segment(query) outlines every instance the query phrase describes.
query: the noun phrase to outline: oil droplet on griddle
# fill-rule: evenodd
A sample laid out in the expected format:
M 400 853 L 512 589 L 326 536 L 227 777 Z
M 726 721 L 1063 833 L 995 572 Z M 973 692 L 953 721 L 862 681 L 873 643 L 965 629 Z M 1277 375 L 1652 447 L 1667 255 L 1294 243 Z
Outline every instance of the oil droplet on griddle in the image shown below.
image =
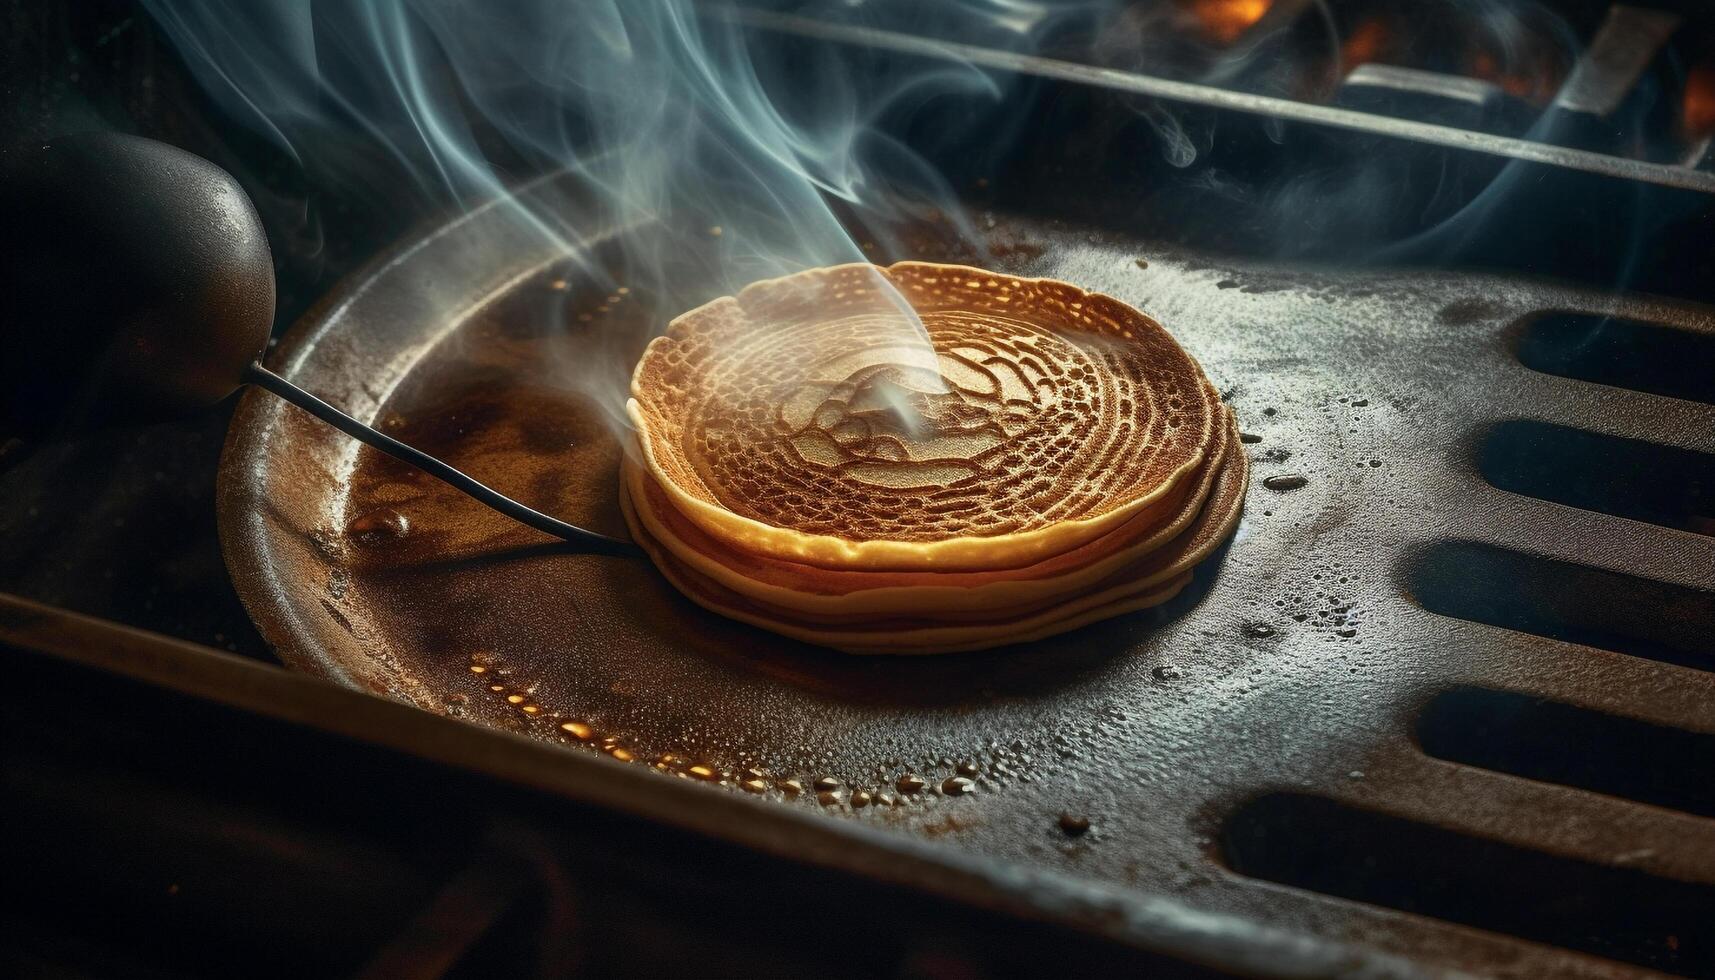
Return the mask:
M 722 778 L 719 770 L 707 765 L 698 764 L 690 766 L 686 771 L 694 778 L 706 781 L 714 781 Z
M 1300 474 L 1285 474 L 1266 478 L 1263 482 L 1264 487 L 1272 491 L 1283 493 L 1302 488 L 1308 484 L 1308 478 Z
M 970 794 L 974 789 L 974 782 L 967 777 L 954 776 L 947 779 L 941 784 L 941 793 L 946 796 L 958 796 Z
M 788 779 L 779 783 L 779 787 L 787 796 L 794 797 L 802 793 L 803 789 L 802 785 L 798 780 Z
M 346 526 L 346 535 L 362 546 L 378 546 L 402 539 L 409 534 L 410 524 L 405 515 L 391 508 L 378 508 L 355 518 Z
M 903 794 L 914 794 L 923 790 L 927 785 L 925 780 L 918 776 L 910 774 L 900 776 L 896 783 L 896 789 Z
M 837 805 L 842 801 L 839 793 L 835 791 L 822 791 L 817 793 L 817 801 L 824 807 Z
M 841 781 L 831 776 L 824 776 L 817 779 L 814 784 L 814 788 L 819 792 L 827 792 L 838 791 L 842 785 Z
M 850 801 L 853 808 L 863 808 L 868 806 L 872 799 L 871 793 L 860 790 L 853 793 Z
M 768 784 L 765 779 L 753 778 L 744 780 L 741 784 L 742 788 L 749 792 L 759 794 L 766 792 L 768 788 Z
M 978 775 L 980 771 L 979 767 L 973 762 L 969 761 L 959 761 L 956 766 L 956 772 L 960 775 L 970 777 L 974 777 Z
M 566 721 L 557 726 L 564 732 L 580 741 L 588 741 L 594 736 L 594 730 L 587 724 L 576 721 Z
M 1091 824 L 1088 818 L 1080 815 L 1075 815 L 1064 811 L 1058 818 L 1058 824 L 1061 830 L 1069 836 L 1075 837 L 1084 835 L 1090 828 Z

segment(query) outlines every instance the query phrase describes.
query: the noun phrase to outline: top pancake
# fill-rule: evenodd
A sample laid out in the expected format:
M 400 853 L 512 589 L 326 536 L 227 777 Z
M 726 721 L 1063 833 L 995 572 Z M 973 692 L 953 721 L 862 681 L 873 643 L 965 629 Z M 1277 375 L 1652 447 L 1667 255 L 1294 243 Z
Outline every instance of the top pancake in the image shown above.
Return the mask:
M 965 267 L 906 262 L 885 269 L 864 264 L 818 269 L 758 284 L 680 316 L 648 347 L 634 375 L 629 409 L 647 469 L 679 514 L 727 547 L 767 557 L 839 569 L 993 570 L 1035 563 L 1099 538 L 1199 474 L 1227 423 L 1198 366 L 1157 322 L 1117 300 L 1055 281 L 1020 279 Z

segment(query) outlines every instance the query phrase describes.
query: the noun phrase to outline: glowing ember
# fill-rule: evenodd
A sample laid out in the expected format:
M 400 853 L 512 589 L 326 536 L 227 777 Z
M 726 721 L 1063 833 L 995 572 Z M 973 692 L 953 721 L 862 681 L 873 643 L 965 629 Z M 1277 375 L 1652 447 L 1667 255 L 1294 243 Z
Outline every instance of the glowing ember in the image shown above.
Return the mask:
M 1248 29 L 1260 20 L 1272 5 L 1273 0 L 1191 0 L 1190 9 L 1210 37 L 1226 45 L 1235 41 Z
M 1353 67 L 1374 61 L 1380 56 L 1387 38 L 1387 32 L 1381 21 L 1376 19 L 1370 19 L 1359 23 L 1341 45 L 1341 54 L 1343 65 L 1348 71 Z
M 1686 137 L 1693 141 L 1715 134 L 1715 62 L 1706 62 L 1693 67 L 1687 76 L 1682 121 Z
M 1548 52 L 1538 52 L 1528 57 L 1515 57 L 1515 63 L 1508 65 L 1488 50 L 1476 50 L 1470 56 L 1468 62 L 1468 75 L 1493 83 L 1512 96 L 1539 106 L 1546 105 L 1554 96 L 1563 81 L 1564 69 Z

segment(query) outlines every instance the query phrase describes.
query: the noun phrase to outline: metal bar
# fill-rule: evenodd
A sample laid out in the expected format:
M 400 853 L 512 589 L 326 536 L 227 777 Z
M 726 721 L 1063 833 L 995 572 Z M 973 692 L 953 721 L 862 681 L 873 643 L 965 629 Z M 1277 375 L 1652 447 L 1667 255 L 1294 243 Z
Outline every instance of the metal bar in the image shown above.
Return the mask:
M 1684 190 L 1715 194 L 1715 174 L 1533 141 L 1242 92 L 1113 69 L 870 28 L 830 23 L 810 18 L 746 10 L 730 10 L 723 15 L 742 25 L 821 40 L 867 47 L 938 60 L 963 62 L 977 67 L 1070 82 L 1167 100 L 1391 137 Z
M 1647 67 L 1681 23 L 1679 14 L 1615 4 L 1609 9 L 1603 24 L 1577 62 L 1554 101 L 1557 108 L 1603 117 L 1611 115 L 1634 88 Z
M 3 649 L 11 646 L 375 747 L 744 847 L 762 856 L 854 875 L 1002 916 L 1062 925 L 1139 949 L 1169 951 L 1178 958 L 1244 975 L 1319 975 L 1356 970 L 1375 977 L 1417 976 L 1422 970 L 1398 958 L 1341 943 L 1314 941 L 1235 916 L 1198 910 L 1173 899 L 1038 871 L 852 822 L 833 820 L 748 796 L 661 777 L 649 770 L 549 745 L 524 736 L 471 725 L 196 644 L 62 610 L 0 591 L 0 655 L 16 668 L 27 655 Z
M 1346 86 L 1365 86 L 1431 96 L 1444 100 L 1468 103 L 1475 106 L 1484 106 L 1501 95 L 1501 89 L 1491 82 L 1449 74 L 1367 62 L 1351 71 L 1342 84 Z

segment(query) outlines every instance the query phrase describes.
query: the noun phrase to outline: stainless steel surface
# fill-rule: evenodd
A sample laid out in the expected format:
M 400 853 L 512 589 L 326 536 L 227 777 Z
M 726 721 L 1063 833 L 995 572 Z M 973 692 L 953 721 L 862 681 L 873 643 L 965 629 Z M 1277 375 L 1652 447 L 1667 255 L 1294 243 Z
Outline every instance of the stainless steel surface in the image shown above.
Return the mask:
M 690 606 L 643 563 L 570 555 L 363 451 L 277 402 L 249 396 L 236 416 L 221 473 L 221 523 L 229 567 L 249 610 L 286 662 L 408 703 L 590 754 L 606 751 L 689 789 L 683 802 L 745 792 L 753 768 L 770 804 L 994 862 L 995 874 L 1078 880 L 1117 898 L 1094 916 L 1154 923 L 1166 908 L 1254 924 L 1269 934 L 1415 960 L 1424 972 L 1467 969 L 1497 975 L 1619 976 L 1649 966 L 1689 973 L 1715 965 L 1714 937 L 1681 926 L 1715 907 L 1715 821 L 1689 812 L 1426 753 L 1416 733 L 1426 706 L 1463 689 L 1526 695 L 1707 743 L 1715 733 L 1715 538 L 1698 531 L 1700 496 L 1653 524 L 1555 503 L 1553 486 L 1529 495 L 1495 488 L 1483 462 L 1499 422 L 1535 421 L 1683 453 L 1680 473 L 1706 473 L 1715 438 L 1711 405 L 1531 371 L 1513 350 L 1544 312 L 1575 311 L 1668 325 L 1695 344 L 1715 344 L 1715 313 L 1692 305 L 1453 272 L 1344 273 L 1220 259 L 1075 226 L 998 214 L 981 243 L 907 230 L 916 257 L 979 262 L 1101 289 L 1156 315 L 1201 359 L 1251 435 L 1256 480 L 1237 539 L 1174 604 L 1024 648 L 900 665 L 844 658 L 725 621 Z M 604 332 L 645 332 L 668 316 L 639 294 L 585 328 L 570 316 L 605 305 L 558 248 L 491 207 L 444 228 L 358 277 L 293 330 L 274 363 L 284 376 L 537 506 L 597 528 L 614 528 L 612 429 L 564 380 Z M 390 541 L 346 533 L 353 520 L 381 510 L 402 514 L 411 530 Z M 1631 908 L 1655 915 L 1640 935 L 1603 932 Z M 1242 969 L 1291 974 L 1302 964 L 1250 955 Z M 898 805 L 851 806 L 856 789 L 897 796 Z M 968 796 L 932 791 L 961 772 L 976 779 Z M 1314 877 L 1290 864 L 1296 852 L 1328 854 Z M 1448 907 L 1438 887 L 1469 897 L 1475 923 Z M 840 783 L 826 806 L 811 788 L 822 777 Z M 930 792 L 896 791 L 906 775 L 923 777 Z M 1295 490 L 1268 489 L 1273 476 L 1303 477 Z
M 1393 89 L 1408 92 L 1430 92 L 1443 99 L 1468 103 L 1479 108 L 1502 96 L 1502 90 L 1490 81 L 1398 66 L 1367 63 L 1358 66 L 1347 75 L 1344 84 Z

